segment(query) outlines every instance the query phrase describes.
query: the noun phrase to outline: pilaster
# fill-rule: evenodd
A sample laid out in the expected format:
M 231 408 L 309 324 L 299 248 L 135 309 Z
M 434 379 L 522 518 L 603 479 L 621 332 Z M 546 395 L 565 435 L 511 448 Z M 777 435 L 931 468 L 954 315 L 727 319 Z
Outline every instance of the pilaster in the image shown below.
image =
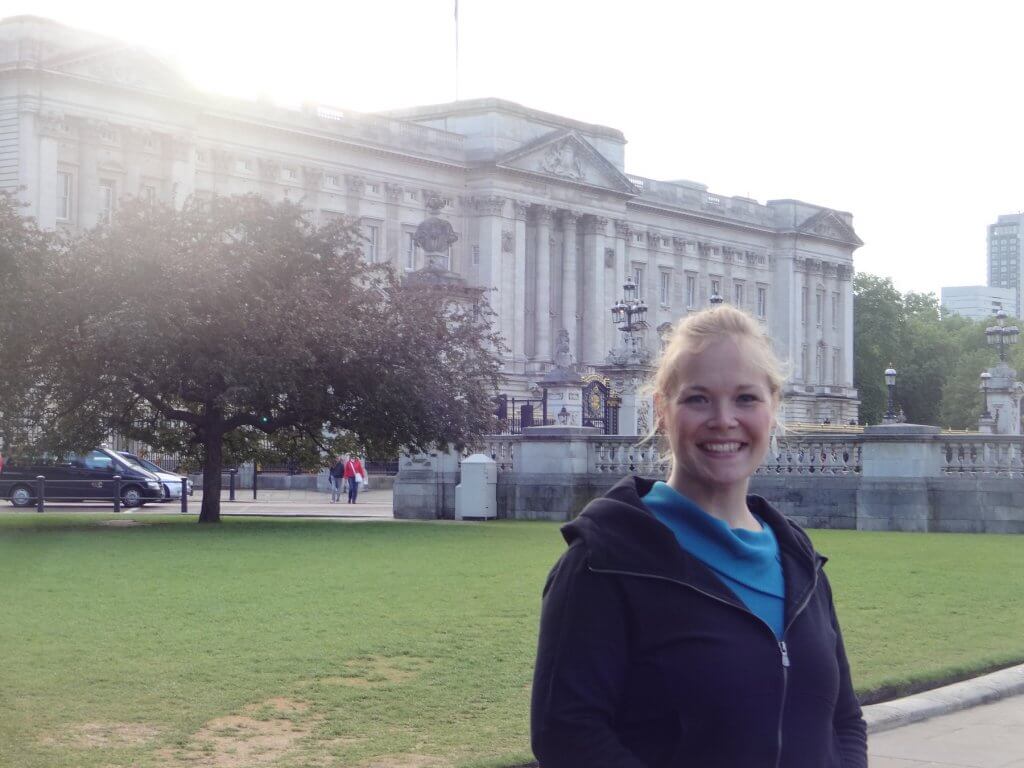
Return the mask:
M 510 324 L 503 327 L 511 328 L 511 344 L 514 369 L 518 374 L 524 370 L 526 357 L 525 350 L 526 325 L 525 320 L 526 297 L 527 225 L 528 203 L 513 201 L 514 220 L 514 244 L 511 265 L 513 289 L 512 294 L 513 300 L 509 309 L 512 316 Z
M 503 237 L 505 198 L 495 195 L 473 198 L 472 204 L 478 218 L 479 246 L 479 285 L 489 292 L 487 296 L 504 329 L 509 328 L 505 323 L 507 312 L 505 307 L 511 300 L 511 296 L 506 293 L 502 284 L 503 259 L 505 255 Z
M 587 219 L 584 267 L 584 304 L 583 321 L 581 325 L 582 337 L 582 353 L 580 358 L 584 365 L 596 365 L 602 362 L 607 351 L 606 333 L 611 324 L 605 317 L 607 313 L 603 300 L 605 296 L 606 256 L 605 252 L 606 234 L 609 219 L 593 215 Z
M 569 333 L 570 352 L 576 360 L 580 360 L 578 297 L 581 273 L 578 256 L 577 225 L 580 214 L 570 210 L 565 210 L 560 213 L 563 232 L 563 263 L 562 286 L 561 327 Z
M 551 228 L 555 209 L 548 206 L 534 206 L 536 221 L 536 267 L 534 292 L 536 298 L 535 337 L 534 358 L 537 362 L 551 363 L 551 303 L 550 299 L 551 289 Z

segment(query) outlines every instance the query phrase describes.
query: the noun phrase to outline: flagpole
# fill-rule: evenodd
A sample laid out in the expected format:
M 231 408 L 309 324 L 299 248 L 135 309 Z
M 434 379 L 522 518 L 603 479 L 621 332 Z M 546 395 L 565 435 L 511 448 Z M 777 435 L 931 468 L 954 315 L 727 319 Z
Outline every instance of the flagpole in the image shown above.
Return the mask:
M 459 27 L 458 4 L 458 0 L 454 0 L 455 41 L 455 101 L 459 101 Z

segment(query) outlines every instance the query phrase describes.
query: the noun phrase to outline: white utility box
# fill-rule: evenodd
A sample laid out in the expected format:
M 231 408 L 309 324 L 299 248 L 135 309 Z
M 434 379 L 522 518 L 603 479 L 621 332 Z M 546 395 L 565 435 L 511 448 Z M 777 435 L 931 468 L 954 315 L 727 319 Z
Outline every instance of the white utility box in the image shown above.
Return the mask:
M 497 466 L 494 460 L 483 454 L 473 454 L 463 460 L 461 466 L 461 481 L 455 488 L 455 519 L 495 519 L 497 515 L 496 488 L 497 484 Z

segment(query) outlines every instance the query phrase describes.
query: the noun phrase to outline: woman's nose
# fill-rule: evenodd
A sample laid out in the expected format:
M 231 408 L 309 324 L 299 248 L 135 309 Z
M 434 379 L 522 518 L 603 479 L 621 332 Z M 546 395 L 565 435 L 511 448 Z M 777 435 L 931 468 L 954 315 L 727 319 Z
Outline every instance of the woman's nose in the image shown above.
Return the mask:
M 727 428 L 736 425 L 735 411 L 729 402 L 725 402 L 713 404 L 709 420 L 708 427 L 719 428 Z

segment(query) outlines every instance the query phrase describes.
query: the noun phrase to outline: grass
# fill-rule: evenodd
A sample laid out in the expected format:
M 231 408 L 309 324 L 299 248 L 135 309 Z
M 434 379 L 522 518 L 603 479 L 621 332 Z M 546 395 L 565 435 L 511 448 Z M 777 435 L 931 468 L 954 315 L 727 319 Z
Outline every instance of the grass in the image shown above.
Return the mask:
M 113 515 L 40 516 L 3 512 L 0 529 L 0 766 L 128 768 L 367 766 L 418 768 L 507 766 L 529 761 L 527 716 L 540 590 L 548 568 L 563 548 L 556 525 L 544 523 L 376 523 L 228 518 L 220 527 L 201 527 L 180 518 L 141 518 L 147 525 L 120 527 L 100 525 Z M 1024 538 L 815 531 L 812 538 L 826 555 L 858 689 L 862 692 L 947 678 L 1024 659 Z

